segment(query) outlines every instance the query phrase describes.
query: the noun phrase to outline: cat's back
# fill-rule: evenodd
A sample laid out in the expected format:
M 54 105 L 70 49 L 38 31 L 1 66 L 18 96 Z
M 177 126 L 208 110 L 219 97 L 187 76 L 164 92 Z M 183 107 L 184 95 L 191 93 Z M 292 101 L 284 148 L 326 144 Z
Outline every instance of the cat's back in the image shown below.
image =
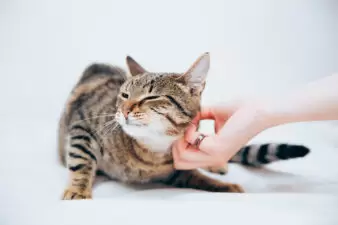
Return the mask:
M 127 78 L 126 73 L 122 68 L 102 63 L 94 63 L 90 65 L 84 70 L 84 71 L 77 85 L 77 86 L 94 80 L 97 79 L 105 77 L 108 78 L 113 78 L 118 81 L 118 80 L 122 80 L 122 84 Z
M 59 123 L 59 138 L 58 142 L 59 154 L 61 160 L 64 164 L 64 148 L 67 129 L 70 125 L 77 121 L 82 121 L 89 118 L 88 122 L 93 122 L 91 119 L 99 120 L 99 114 L 114 114 L 116 110 L 115 106 L 117 95 L 121 86 L 127 78 L 126 72 L 122 68 L 101 63 L 95 63 L 88 66 L 84 71 L 81 77 L 73 89 L 67 101 Z

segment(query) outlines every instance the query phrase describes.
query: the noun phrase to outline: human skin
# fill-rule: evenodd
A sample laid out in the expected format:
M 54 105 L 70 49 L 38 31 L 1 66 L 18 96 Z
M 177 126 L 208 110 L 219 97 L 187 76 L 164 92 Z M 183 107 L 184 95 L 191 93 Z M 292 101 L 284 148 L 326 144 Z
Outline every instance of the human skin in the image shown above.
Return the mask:
M 184 137 L 175 143 L 173 147 L 173 152 L 175 167 L 182 170 L 198 168 L 204 168 L 210 166 L 222 166 L 242 147 L 248 143 L 254 136 L 267 129 L 276 126 L 289 123 L 315 121 L 334 120 L 338 120 L 338 73 L 315 81 L 307 84 L 289 93 L 283 93 L 277 97 L 269 98 L 236 100 L 225 104 L 221 104 L 214 106 L 204 106 L 199 114 L 194 120 L 192 125 L 188 128 Z M 192 145 L 201 133 L 197 131 L 197 125 L 199 120 L 211 119 L 215 121 L 215 134 L 207 136 L 200 144 L 198 149 Z

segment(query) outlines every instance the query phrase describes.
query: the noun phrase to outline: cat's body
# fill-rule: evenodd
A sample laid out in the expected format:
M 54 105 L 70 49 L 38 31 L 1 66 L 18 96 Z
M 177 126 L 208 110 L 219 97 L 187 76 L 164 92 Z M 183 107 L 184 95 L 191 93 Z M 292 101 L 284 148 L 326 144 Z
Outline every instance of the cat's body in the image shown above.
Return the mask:
M 154 153 L 147 151 L 143 148 L 122 130 L 121 126 L 116 121 L 112 121 L 117 110 L 115 106 L 119 89 L 122 84 L 125 80 L 125 73 L 121 69 L 113 68 L 105 70 L 105 65 L 95 64 L 88 68 L 85 74 L 93 73 L 92 79 L 85 79 L 78 84 L 74 91 L 70 100 L 67 105 L 66 115 L 63 119 L 66 126 L 63 126 L 60 133 L 60 137 L 64 140 L 64 145 L 60 145 L 61 154 L 72 152 L 71 146 L 77 144 L 81 145 L 93 154 L 94 158 L 87 154 L 91 160 L 97 161 L 97 170 L 101 170 L 110 177 L 125 182 L 148 182 L 154 178 L 165 177 L 173 171 L 172 164 L 172 158 L 170 153 Z M 62 149 L 65 145 L 67 149 Z
M 243 192 L 242 188 L 238 185 L 221 182 L 210 178 L 202 174 L 198 170 L 180 171 L 174 170 L 171 149 L 172 143 L 184 134 L 185 129 L 200 110 L 200 98 L 204 87 L 206 74 L 209 66 L 209 54 L 204 54 L 185 74 L 153 73 L 148 73 L 133 60 L 129 57 L 127 60 L 132 77 L 128 77 L 126 72 L 119 68 L 101 64 L 94 64 L 87 68 L 68 99 L 60 124 L 59 135 L 59 148 L 60 158 L 68 168 L 70 173 L 70 181 L 62 199 L 74 199 L 91 198 L 92 186 L 97 171 L 101 171 L 111 178 L 127 183 L 161 182 L 178 187 L 192 188 L 210 191 L 223 192 Z M 263 160 L 265 164 L 269 160 Z M 251 163 L 247 160 L 247 164 Z

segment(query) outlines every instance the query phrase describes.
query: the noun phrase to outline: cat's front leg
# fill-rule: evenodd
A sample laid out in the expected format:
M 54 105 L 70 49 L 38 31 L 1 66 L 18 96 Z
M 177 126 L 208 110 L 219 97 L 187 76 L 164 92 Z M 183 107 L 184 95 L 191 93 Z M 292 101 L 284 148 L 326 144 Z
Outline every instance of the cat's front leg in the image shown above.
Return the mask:
M 69 171 L 69 182 L 67 187 L 64 192 L 62 199 L 64 200 L 79 199 L 92 199 L 92 188 L 97 169 L 97 163 L 99 155 L 97 149 L 98 145 L 90 136 L 80 129 L 79 129 L 74 133 L 70 137 L 69 142 L 66 147 L 67 159 L 67 167 Z
M 225 163 L 227 164 L 223 164 L 225 165 L 221 167 L 209 167 L 205 168 L 206 171 L 217 174 L 224 175 L 228 173 L 228 163 Z
M 165 181 L 166 184 L 181 188 L 189 188 L 207 191 L 212 192 L 231 192 L 240 193 L 244 192 L 244 191 L 241 186 L 240 186 L 236 184 L 228 183 L 216 180 L 205 175 L 204 175 L 197 170 L 186 170 L 184 171 L 175 171 L 175 173 Z
M 69 183 L 67 187 L 64 192 L 62 199 L 64 200 L 81 199 L 91 199 L 92 197 L 92 188 L 94 177 L 95 177 L 96 165 L 94 162 L 90 162 L 86 163 L 78 163 L 74 166 L 71 165 L 72 163 L 68 166 L 69 170 L 69 176 L 70 178 Z

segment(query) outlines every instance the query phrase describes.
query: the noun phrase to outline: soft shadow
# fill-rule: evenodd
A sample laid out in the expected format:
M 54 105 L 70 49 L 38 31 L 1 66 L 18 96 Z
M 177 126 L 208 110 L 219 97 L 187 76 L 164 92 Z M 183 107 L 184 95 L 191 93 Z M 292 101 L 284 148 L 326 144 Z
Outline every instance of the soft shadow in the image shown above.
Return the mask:
M 272 169 L 267 167 L 261 166 L 263 167 L 256 167 L 240 166 L 249 174 L 262 175 L 266 176 L 281 177 L 285 178 L 289 177 L 290 178 L 297 177 L 300 175 L 292 174 L 292 173 L 275 170 Z

